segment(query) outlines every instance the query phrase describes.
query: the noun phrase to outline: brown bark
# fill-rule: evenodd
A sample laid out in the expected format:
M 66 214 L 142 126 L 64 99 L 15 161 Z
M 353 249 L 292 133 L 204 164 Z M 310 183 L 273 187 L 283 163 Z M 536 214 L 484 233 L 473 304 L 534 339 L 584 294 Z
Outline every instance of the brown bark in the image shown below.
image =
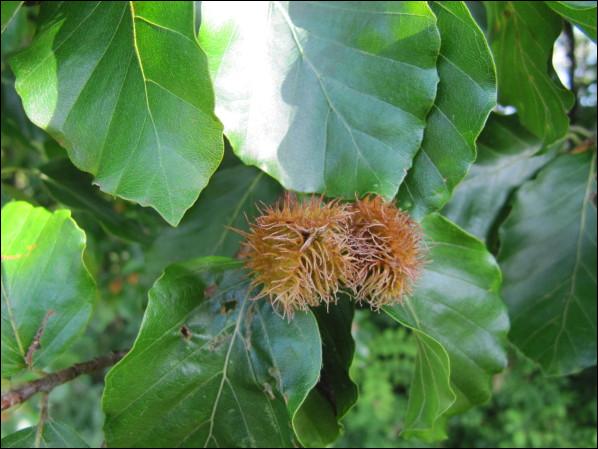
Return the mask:
M 85 362 L 76 364 L 58 372 L 49 374 L 39 379 L 21 385 L 1 395 L 1 410 L 3 411 L 13 406 L 24 402 L 39 392 L 49 393 L 51 390 L 60 385 L 70 381 L 81 375 L 91 373 L 111 366 L 118 362 L 128 351 L 119 351 Z

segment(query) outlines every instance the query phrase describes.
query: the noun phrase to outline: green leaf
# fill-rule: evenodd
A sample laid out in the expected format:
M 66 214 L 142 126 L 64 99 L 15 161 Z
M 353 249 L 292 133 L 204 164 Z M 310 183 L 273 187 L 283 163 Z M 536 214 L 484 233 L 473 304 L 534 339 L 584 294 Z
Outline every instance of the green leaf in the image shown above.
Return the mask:
M 1 114 L 0 121 L 1 129 L 2 149 L 11 149 L 15 154 L 24 159 L 36 153 L 47 135 L 32 123 L 28 118 L 24 110 L 20 99 L 14 88 L 14 77 L 8 68 L 2 71 L 3 81 L 1 85 Z M 21 159 L 21 166 L 29 166 L 34 164 L 24 162 Z M 6 34 L 3 38 L 3 44 L 6 39 Z
M 463 2 L 433 2 L 432 7 L 437 17 L 442 42 L 437 66 L 440 79 L 435 103 L 428 117 L 422 145 L 400 190 L 398 199 L 401 207 L 409 210 L 414 217 L 421 217 L 432 211 L 440 209 L 449 199 L 455 186 L 465 175 L 476 156 L 476 141 L 492 108 L 496 105 L 496 75 L 493 59 L 485 37 Z
M 101 196 L 96 187 L 92 186 L 92 177 L 85 173 L 78 170 L 64 157 L 52 160 L 39 169 L 45 175 L 42 179 L 49 192 L 56 200 L 74 210 L 90 212 L 91 216 L 102 225 L 107 232 L 129 241 L 146 243 L 150 241 L 149 231 L 137 221 L 126 218 L 114 208 L 114 204 Z
M 512 191 L 532 176 L 554 156 L 549 153 L 537 154 L 543 147 L 541 141 L 522 127 L 516 115 L 506 116 L 492 114 L 478 142 L 478 157 L 465 179 L 457 188 L 452 199 L 443 210 L 443 214 L 465 230 L 487 242 L 491 230 Z
M 45 422 L 42 433 L 39 446 L 35 446 L 37 427 L 32 427 L 26 428 L 5 437 L 1 442 L 2 448 L 25 448 L 29 447 L 52 448 L 85 448 L 89 447 L 74 430 L 67 426 L 50 420 Z
M 414 333 L 418 351 L 412 385 L 409 394 L 409 398 L 402 436 L 406 438 L 415 438 L 426 441 L 432 441 L 441 440 L 447 437 L 445 430 L 445 415 L 456 400 L 456 396 L 450 384 L 450 359 L 444 347 L 433 338 L 414 328 Z
M 8 25 L 13 19 L 16 15 L 21 7 L 24 1 L 1 1 L 1 31 L 3 34 Z
M 261 202 L 268 204 L 276 200 L 281 193 L 281 188 L 275 181 L 255 168 L 238 165 L 217 172 L 199 200 L 185 216 L 178 227 L 165 229 L 157 235 L 147 253 L 148 269 L 151 273 L 158 273 L 171 263 L 203 256 L 217 255 L 233 257 L 237 252 L 242 237 L 231 228 L 247 230 L 247 219 L 252 219 L 258 212 L 257 205 Z
M 546 373 L 561 375 L 573 373 L 596 363 L 596 270 L 596 207 L 595 203 L 596 187 L 596 156 L 589 153 L 575 155 L 561 155 L 542 170 L 536 179 L 525 184 L 517 193 L 510 216 L 501 228 L 501 249 L 498 257 L 505 279 L 503 293 L 508 306 L 512 324 L 510 339 L 523 353 L 540 364 Z
M 149 302 L 140 332 L 132 351 L 107 374 L 103 405 L 106 414 L 105 433 L 108 446 L 123 447 L 201 447 L 206 446 L 233 447 L 287 447 L 292 445 L 291 419 L 317 381 L 322 360 L 320 340 L 316 321 L 311 313 L 298 313 L 289 323 L 277 315 L 267 300 L 251 301 L 246 272 L 238 269 L 240 262 L 230 259 L 213 257 L 200 259 L 169 267 L 149 292 Z
M 564 136 L 568 129 L 569 121 L 567 112 L 574 104 L 574 95 L 562 86 L 552 67 L 552 52 L 555 41 L 562 29 L 562 20 L 542 2 L 520 1 L 522 2 L 484 2 L 487 9 L 489 37 L 497 66 L 499 102 L 504 105 L 516 106 L 522 124 L 547 144 L 554 142 Z
M 548 6 L 562 17 L 575 25 L 580 29 L 591 39 L 596 43 L 597 37 L 597 8 L 596 1 L 547 1 Z
M 340 426 L 336 416 L 336 411 L 333 404 L 326 398 L 325 394 L 315 387 L 309 394 L 298 412 L 294 421 L 294 425 L 297 437 L 303 447 L 307 447 L 320 448 L 328 446 L 338 438 L 340 431 Z
M 447 413 L 455 414 L 488 400 L 491 393 L 491 377 L 505 368 L 507 361 L 505 352 L 506 336 L 509 324 L 506 310 L 499 296 L 501 277 L 500 271 L 493 257 L 482 243 L 438 214 L 431 214 L 424 219 L 422 223 L 429 252 L 423 272 L 415 291 L 405 304 L 384 308 L 385 312 L 397 320 L 425 334 L 443 346 L 450 358 L 450 385 L 456 396 L 456 401 Z M 426 416 L 436 416 L 448 402 L 451 393 L 445 388 L 424 403 Z M 434 352 L 439 353 L 439 349 L 435 347 Z M 435 385 L 443 385 L 440 380 Z
M 357 401 L 358 393 L 356 384 L 351 380 L 349 373 L 355 350 L 355 345 L 351 333 L 354 315 L 354 306 L 348 297 L 342 296 L 337 304 L 328 308 L 321 306 L 313 310 L 318 322 L 323 346 L 323 364 L 319 382 L 302 405 L 295 418 L 295 429 L 298 440 L 304 447 L 324 447 L 334 442 L 340 434 L 342 428 L 340 421 Z
M 334 399 L 334 405 L 338 421 L 353 407 L 357 399 L 357 386 L 352 380 L 349 374 L 355 351 L 355 343 L 352 337 L 352 328 L 355 311 L 354 306 L 348 297 L 342 296 L 337 304 L 329 307 L 322 306 L 312 310 L 318 322 L 323 348 L 323 363 L 319 387 L 325 389 L 330 398 Z
M 48 365 L 54 357 L 64 351 L 83 331 L 90 316 L 96 291 L 94 283 L 82 260 L 86 240 L 84 233 L 71 218 L 69 210 L 59 210 L 52 213 L 40 207 L 36 208 L 25 202 L 9 202 L 1 211 L 2 278 L 2 327 L 1 351 L 2 377 L 10 377 L 27 367 L 25 356 L 31 350 L 33 367 L 42 368 Z M 31 346 L 37 333 L 41 335 L 39 348 L 35 349 Z
M 54 136 L 67 150 L 70 158 L 78 168 L 94 175 L 96 184 L 104 191 L 155 208 L 171 225 L 176 225 L 186 211 L 195 201 L 222 159 L 223 149 L 222 127 L 213 114 L 213 94 L 205 56 L 196 41 L 194 31 L 194 2 L 161 3 L 157 2 L 65 2 L 44 17 L 40 30 L 30 46 L 10 61 L 16 76 L 16 87 L 31 120 Z
M 435 65 L 440 43 L 434 15 L 425 2 L 255 2 L 240 2 L 233 7 L 229 3 L 202 1 L 202 20 L 199 39 L 208 56 L 211 73 L 215 79 L 216 109 L 236 153 L 245 163 L 259 167 L 290 189 L 303 192 L 323 192 L 329 195 L 354 198 L 355 193 L 376 192 L 390 199 L 395 195 L 422 140 L 426 116 L 434 100 L 438 78 Z

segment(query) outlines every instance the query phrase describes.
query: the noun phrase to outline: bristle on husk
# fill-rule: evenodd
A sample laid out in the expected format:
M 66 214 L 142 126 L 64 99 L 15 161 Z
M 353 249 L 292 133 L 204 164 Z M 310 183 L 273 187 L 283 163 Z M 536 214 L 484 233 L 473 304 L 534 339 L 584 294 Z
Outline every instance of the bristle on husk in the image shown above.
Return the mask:
M 352 273 L 351 253 L 349 245 L 350 235 L 349 225 L 351 213 L 349 206 L 336 201 L 324 202 L 321 197 L 313 197 L 300 201 L 295 196 L 288 194 L 275 205 L 263 208 L 262 213 L 250 227 L 250 231 L 244 234 L 246 239 L 242 246 L 241 255 L 245 260 L 245 265 L 253 273 L 252 286 L 262 288 L 256 298 L 268 297 L 276 308 L 285 316 L 291 318 L 295 311 L 306 310 L 310 307 L 316 307 L 322 303 L 329 304 L 336 301 L 336 295 L 341 285 L 348 283 Z
M 384 201 L 381 197 L 370 196 L 355 202 L 353 206 L 351 247 L 354 264 L 354 274 L 349 286 L 353 289 L 357 302 L 367 302 L 373 310 L 377 310 L 385 305 L 401 303 L 407 295 L 411 293 L 414 283 L 419 276 L 423 262 L 423 252 L 422 235 L 420 227 L 408 214 L 400 210 L 392 203 Z

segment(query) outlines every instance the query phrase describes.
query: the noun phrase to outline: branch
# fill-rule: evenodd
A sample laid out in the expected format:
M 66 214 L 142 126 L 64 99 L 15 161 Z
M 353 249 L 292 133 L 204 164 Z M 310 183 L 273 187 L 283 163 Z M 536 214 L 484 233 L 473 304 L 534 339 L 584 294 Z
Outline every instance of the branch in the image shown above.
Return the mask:
M 24 384 L 14 389 L 9 391 L 1 396 L 1 410 L 3 411 L 13 406 L 24 402 L 37 393 L 42 392 L 48 393 L 56 387 L 72 380 L 81 375 L 91 373 L 111 366 L 118 362 L 125 355 L 127 351 L 119 351 L 85 362 L 76 364 L 58 372 L 49 374 L 39 379 Z

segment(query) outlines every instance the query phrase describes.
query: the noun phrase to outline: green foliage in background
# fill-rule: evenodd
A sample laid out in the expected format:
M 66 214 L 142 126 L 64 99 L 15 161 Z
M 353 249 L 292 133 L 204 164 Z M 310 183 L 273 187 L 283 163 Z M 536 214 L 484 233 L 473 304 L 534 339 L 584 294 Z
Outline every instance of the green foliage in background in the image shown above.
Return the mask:
M 360 390 L 360 400 L 344 421 L 344 433 L 334 447 L 552 447 L 595 447 L 597 435 L 596 394 L 596 368 L 568 378 L 545 377 L 536 366 L 514 352 L 510 354 L 509 368 L 495 379 L 493 385 L 493 398 L 486 404 L 448 421 L 448 440 L 431 446 L 425 442 L 414 439 L 403 441 L 398 436 L 405 426 L 407 403 L 405 394 L 410 385 L 417 352 L 415 336 L 404 328 L 396 328 L 390 320 L 381 315 L 372 320 L 362 311 L 357 313 L 354 331 L 357 347 L 351 373 Z

